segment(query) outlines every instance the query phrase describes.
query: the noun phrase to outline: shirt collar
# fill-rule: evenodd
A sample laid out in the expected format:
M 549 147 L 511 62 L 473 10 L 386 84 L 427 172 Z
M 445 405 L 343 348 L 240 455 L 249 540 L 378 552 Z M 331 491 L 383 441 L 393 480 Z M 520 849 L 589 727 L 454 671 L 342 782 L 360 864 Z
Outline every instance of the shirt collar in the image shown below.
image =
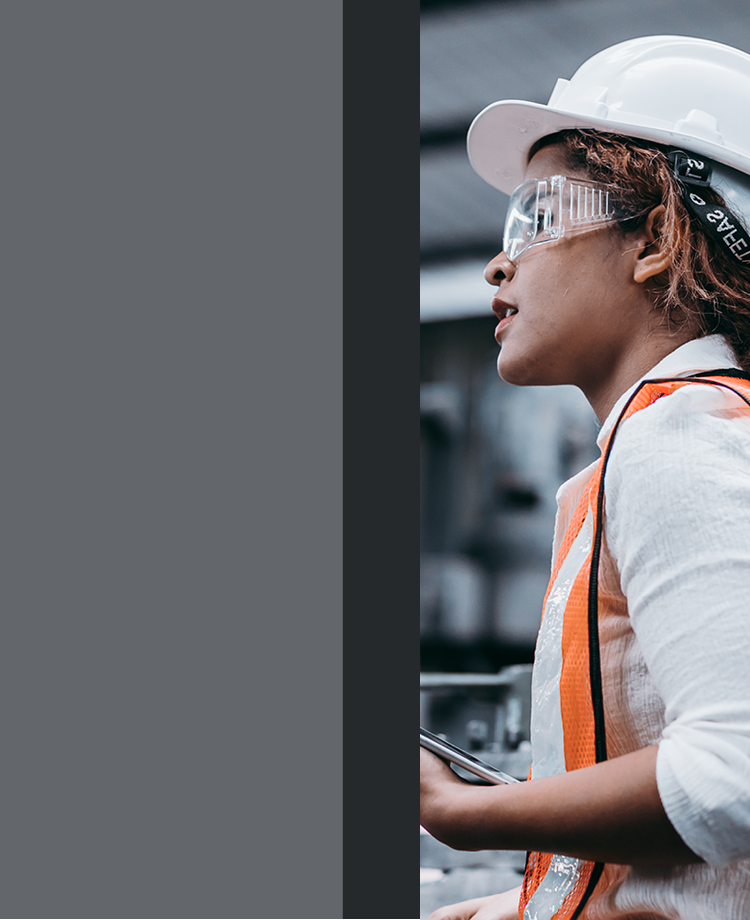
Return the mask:
M 602 450 L 608 436 L 625 404 L 636 388 L 643 380 L 668 377 L 680 377 L 701 371 L 731 367 L 739 368 L 736 355 L 726 339 L 721 335 L 716 334 L 689 341 L 676 349 L 665 357 L 619 397 L 604 422 L 597 438 L 597 444 Z

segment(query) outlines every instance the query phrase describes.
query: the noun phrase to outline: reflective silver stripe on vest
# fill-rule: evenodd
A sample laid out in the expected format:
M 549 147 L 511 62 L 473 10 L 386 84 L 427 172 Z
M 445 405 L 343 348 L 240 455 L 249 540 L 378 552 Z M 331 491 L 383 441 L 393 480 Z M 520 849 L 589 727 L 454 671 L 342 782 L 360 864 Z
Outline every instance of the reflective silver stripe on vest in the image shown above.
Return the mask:
M 593 516 L 590 509 L 580 531 L 561 566 L 547 600 L 537 642 L 532 679 L 532 711 L 531 715 L 532 779 L 556 775 L 565 772 L 564 744 L 560 697 L 560 681 L 562 669 L 562 643 L 564 614 L 571 588 L 591 550 L 593 535 Z
M 560 681 L 562 669 L 562 643 L 564 614 L 572 586 L 579 574 L 591 550 L 593 535 L 593 515 L 590 509 L 579 532 L 572 544 L 549 593 L 537 642 L 532 681 L 532 712 L 531 717 L 532 779 L 556 775 L 565 772 L 564 742 L 560 695 Z M 551 920 L 579 879 L 583 861 L 571 857 L 554 856 L 548 870 L 524 911 L 524 920 Z
M 564 899 L 572 890 L 579 878 L 581 869 L 584 864 L 581 860 L 570 857 L 555 855 L 552 859 L 550 866 L 543 880 L 525 908 L 523 916 L 524 920 L 550 920 L 561 906 Z

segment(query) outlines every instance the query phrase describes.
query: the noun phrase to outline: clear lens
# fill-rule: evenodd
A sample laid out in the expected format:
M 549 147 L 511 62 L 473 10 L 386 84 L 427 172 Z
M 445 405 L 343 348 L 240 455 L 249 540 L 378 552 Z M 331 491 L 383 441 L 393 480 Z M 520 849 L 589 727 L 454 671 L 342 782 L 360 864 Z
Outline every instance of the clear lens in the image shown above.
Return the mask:
M 602 184 L 559 176 L 530 180 L 520 185 L 511 196 L 506 217 L 503 247 L 505 254 L 513 262 L 530 246 L 560 238 L 565 233 L 576 232 L 615 219 L 615 212 L 611 200 L 611 188 Z

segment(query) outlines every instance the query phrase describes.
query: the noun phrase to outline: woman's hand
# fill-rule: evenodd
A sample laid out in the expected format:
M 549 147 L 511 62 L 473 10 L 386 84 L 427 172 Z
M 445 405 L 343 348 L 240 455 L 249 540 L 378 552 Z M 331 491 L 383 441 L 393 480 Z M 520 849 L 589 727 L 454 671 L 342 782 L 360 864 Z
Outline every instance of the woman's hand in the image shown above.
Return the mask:
M 471 786 L 456 775 L 446 762 L 424 748 L 420 746 L 420 820 L 422 825 L 440 841 L 448 818 L 449 807 L 455 804 L 456 794 Z
M 518 912 L 521 887 L 496 895 L 468 900 L 441 908 L 432 913 L 427 920 L 518 920 Z
M 439 790 L 447 783 L 452 784 L 464 785 L 463 781 L 456 775 L 446 762 L 420 745 L 420 792 L 424 795 L 430 795 Z

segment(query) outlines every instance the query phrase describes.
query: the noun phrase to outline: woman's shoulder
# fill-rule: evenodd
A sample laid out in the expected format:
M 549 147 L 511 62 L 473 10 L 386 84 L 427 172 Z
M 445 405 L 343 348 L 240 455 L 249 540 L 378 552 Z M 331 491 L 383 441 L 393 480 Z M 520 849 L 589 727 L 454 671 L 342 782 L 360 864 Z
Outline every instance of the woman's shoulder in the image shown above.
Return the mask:
M 652 403 L 623 422 L 616 434 L 605 478 L 607 544 L 621 571 L 623 591 L 632 599 L 634 573 L 646 558 L 660 559 L 656 579 L 668 569 L 687 564 L 688 557 L 715 557 L 718 546 L 750 545 L 750 408 L 736 395 L 703 385 L 688 385 Z
M 703 384 L 692 384 L 680 388 L 673 393 L 662 397 L 622 422 L 616 434 L 606 474 L 606 488 L 610 501 L 622 494 L 629 500 L 636 496 L 648 497 L 658 507 L 670 502 L 681 501 L 708 486 L 711 492 L 731 490 L 734 494 L 741 485 L 750 505 L 750 407 L 735 393 Z
M 623 421 L 616 435 L 611 459 L 636 454 L 651 456 L 661 451 L 678 452 L 694 447 L 699 448 L 707 442 L 718 452 L 722 447 L 744 445 L 750 451 L 750 406 L 742 398 L 741 393 L 750 400 L 750 387 L 743 389 L 737 388 L 738 393 L 721 387 L 694 383 L 679 388 L 672 393 L 657 397 L 652 403 Z M 750 465 L 750 452 L 746 458 Z

